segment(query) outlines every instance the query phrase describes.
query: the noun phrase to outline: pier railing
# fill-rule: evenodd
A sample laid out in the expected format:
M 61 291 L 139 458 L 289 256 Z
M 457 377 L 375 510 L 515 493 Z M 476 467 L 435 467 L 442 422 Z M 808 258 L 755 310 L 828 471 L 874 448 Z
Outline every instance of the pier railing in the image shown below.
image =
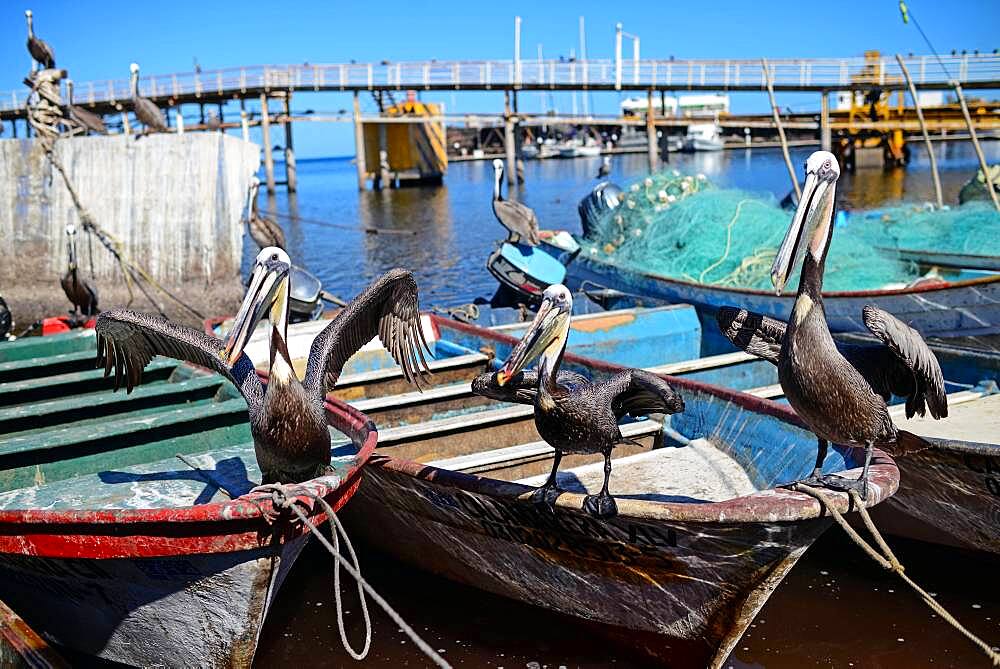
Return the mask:
M 593 60 L 583 61 L 549 60 L 445 61 L 275 65 L 265 65 L 147 76 L 140 79 L 140 93 L 153 99 L 183 101 L 220 99 L 274 91 L 337 91 L 403 89 L 452 90 L 524 89 L 669 90 L 742 91 L 764 90 L 766 84 L 761 60 Z M 770 60 L 769 65 L 775 90 L 791 91 L 827 91 L 879 87 L 898 90 L 906 86 L 899 65 L 894 58 L 859 58 Z M 948 89 L 957 81 L 969 89 L 1000 88 L 1000 54 L 969 54 L 957 56 L 911 56 L 904 59 L 918 89 Z M 113 103 L 130 98 L 128 79 L 76 82 L 75 101 L 86 104 Z M 26 104 L 27 88 L 0 94 L 0 112 L 18 110 Z

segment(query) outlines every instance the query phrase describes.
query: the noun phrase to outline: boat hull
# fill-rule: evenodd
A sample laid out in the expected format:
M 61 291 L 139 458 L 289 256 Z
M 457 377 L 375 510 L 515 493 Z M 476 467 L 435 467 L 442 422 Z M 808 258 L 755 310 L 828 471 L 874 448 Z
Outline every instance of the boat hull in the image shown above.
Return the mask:
M 862 320 L 862 309 L 867 304 L 874 304 L 889 312 L 927 336 L 949 337 L 961 334 L 985 334 L 1000 331 L 1000 276 L 946 284 L 907 289 L 824 293 L 824 307 L 831 332 L 868 332 Z M 610 288 L 624 293 L 672 303 L 688 303 L 697 307 L 706 334 L 718 331 L 713 318 L 720 306 L 735 305 L 787 321 L 790 317 L 795 298 L 793 293 L 778 295 L 764 291 L 731 289 L 719 286 L 689 282 L 637 272 L 593 259 L 580 253 L 569 266 L 566 283 L 571 290 Z M 556 256 L 563 251 L 555 247 L 548 247 Z

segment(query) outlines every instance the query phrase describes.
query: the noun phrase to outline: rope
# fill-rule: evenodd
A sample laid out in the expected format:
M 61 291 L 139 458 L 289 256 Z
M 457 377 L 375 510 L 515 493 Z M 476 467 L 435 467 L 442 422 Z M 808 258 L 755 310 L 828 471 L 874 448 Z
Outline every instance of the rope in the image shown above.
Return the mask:
M 730 252 L 732 236 L 732 229 L 739 217 L 741 211 L 744 204 L 751 203 L 757 203 L 757 201 L 748 199 L 743 199 L 738 202 L 736 209 L 732 218 L 728 224 L 726 230 L 726 243 L 723 255 L 702 271 L 698 278 L 698 282 L 703 283 L 706 275 L 725 261 Z
M 324 498 L 305 488 L 296 487 L 294 491 L 282 484 L 269 484 L 255 487 L 252 492 L 270 493 L 275 508 L 290 509 L 321 543 L 334 558 L 334 583 L 338 628 L 344 649 L 356 660 L 364 660 L 370 650 L 372 631 L 365 593 L 375 601 L 422 652 L 438 666 L 444 669 L 450 669 L 450 665 L 405 622 L 398 612 L 361 576 L 359 562 L 351 540 L 337 515 Z M 342 567 L 357 583 L 366 632 L 364 648 L 359 652 L 354 650 L 347 638 L 340 589 L 340 571 Z M 318 503 L 331 521 L 332 545 L 295 502 L 295 497 L 300 495 L 308 497 Z M 350 562 L 341 555 L 339 543 L 341 536 L 350 556 Z
M 884 569 L 895 573 L 921 597 L 928 607 L 954 628 L 982 650 L 991 661 L 994 667 L 1000 667 L 1000 655 L 991 646 L 968 630 L 929 594 L 904 573 L 904 568 L 889 547 L 871 519 L 858 493 L 853 490 L 849 491 L 851 500 L 861 517 L 864 524 L 882 552 L 880 553 L 860 536 L 847 522 L 837 510 L 827 494 L 811 486 L 795 483 L 791 489 L 811 496 L 818 500 L 858 546 Z

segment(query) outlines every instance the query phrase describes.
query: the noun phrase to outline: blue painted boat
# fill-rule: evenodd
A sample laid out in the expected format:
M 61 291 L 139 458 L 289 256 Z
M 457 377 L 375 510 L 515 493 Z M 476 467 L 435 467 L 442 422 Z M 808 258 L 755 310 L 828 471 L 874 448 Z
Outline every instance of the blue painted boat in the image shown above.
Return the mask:
M 824 305 L 831 332 L 867 332 L 861 317 L 863 305 L 874 304 L 896 316 L 927 336 L 946 337 L 994 334 L 1000 332 L 1000 274 L 990 274 L 976 278 L 928 283 L 906 288 L 860 291 L 833 291 L 824 293 Z M 786 292 L 779 296 L 769 291 L 718 286 L 645 273 L 614 264 L 580 253 L 568 264 L 566 284 L 573 292 L 612 289 L 625 294 L 670 303 L 692 304 L 697 308 L 707 334 L 719 307 L 733 305 L 788 321 L 795 298 L 794 293 Z M 543 236 L 543 248 L 557 259 L 572 251 L 576 243 L 566 244 L 561 236 Z
M 618 502 L 619 516 L 599 522 L 582 511 L 583 494 L 600 485 L 604 466 L 599 456 L 565 455 L 560 485 L 570 491 L 559 496 L 553 509 L 536 505 L 529 497 L 551 465 L 552 450 L 535 431 L 532 406 L 500 404 L 469 393 L 469 379 L 488 365 L 495 369 L 516 343 L 514 328 L 498 332 L 431 316 L 436 364 L 474 357 L 478 364 L 437 384 L 423 393 L 387 391 L 384 377 L 353 385 L 340 381 L 337 391 L 354 393 L 352 404 L 379 424 L 379 452 L 369 464 L 356 502 L 343 511 L 349 530 L 400 559 L 447 578 L 589 621 L 598 631 L 679 666 L 719 666 L 786 573 L 831 522 L 813 498 L 774 487 L 806 474 L 815 456 L 815 437 L 797 425 L 793 411 L 782 405 L 684 378 L 670 379 L 685 397 L 686 411 L 661 422 L 645 419 L 623 426 L 625 434 L 640 443 L 617 450 L 611 485 Z M 690 307 L 654 310 L 662 325 L 671 327 L 678 344 L 672 350 L 665 340 L 643 345 L 641 334 L 650 332 L 641 312 L 611 314 L 616 320 L 581 317 L 569 339 L 582 349 L 645 362 L 659 349 L 684 357 L 698 354 L 697 319 Z M 890 457 L 878 452 L 871 504 L 888 498 L 898 485 L 897 471 Z M 621 369 L 614 365 L 570 354 L 564 357 L 564 367 L 601 380 Z M 860 458 L 852 449 L 835 449 L 824 466 L 856 477 Z M 836 505 L 847 511 L 847 497 L 838 493 Z

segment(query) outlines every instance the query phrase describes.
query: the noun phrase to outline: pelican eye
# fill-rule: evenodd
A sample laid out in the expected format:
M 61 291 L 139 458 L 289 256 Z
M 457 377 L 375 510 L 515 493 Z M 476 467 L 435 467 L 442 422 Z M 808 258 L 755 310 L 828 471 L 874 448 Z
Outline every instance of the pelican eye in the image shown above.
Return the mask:
M 278 255 L 275 253 L 274 255 L 273 253 L 270 259 L 273 261 L 277 261 L 278 259 Z

